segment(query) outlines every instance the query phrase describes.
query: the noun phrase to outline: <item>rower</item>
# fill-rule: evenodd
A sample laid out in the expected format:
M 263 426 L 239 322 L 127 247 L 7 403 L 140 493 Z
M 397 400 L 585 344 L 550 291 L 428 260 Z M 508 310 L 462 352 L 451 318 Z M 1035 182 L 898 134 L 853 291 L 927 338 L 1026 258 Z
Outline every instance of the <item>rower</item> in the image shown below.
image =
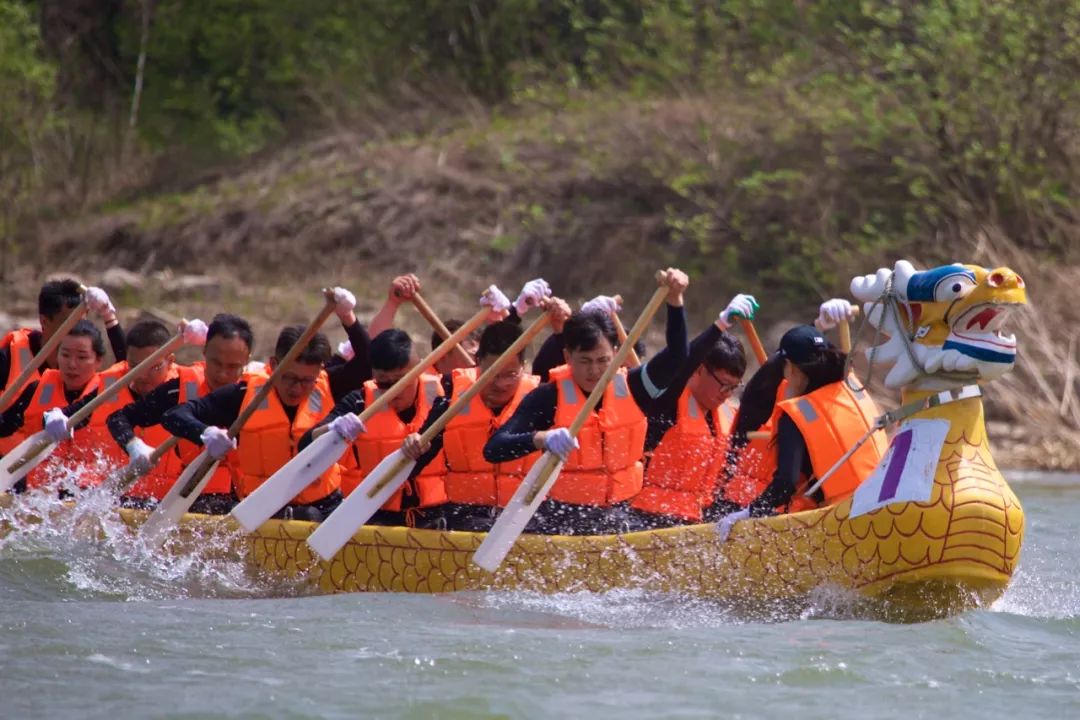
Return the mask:
M 753 296 L 740 294 L 735 297 L 713 323 L 691 342 L 689 355 L 666 388 L 654 399 L 648 417 L 649 424 L 645 447 L 648 459 L 642 491 L 632 500 L 632 528 L 651 529 L 702 521 L 704 510 L 711 505 L 716 484 L 726 461 L 728 438 L 737 407 L 728 400 L 741 385 L 746 366 L 744 350 L 739 341 L 727 332 L 735 318 L 752 319 L 758 306 Z
M 550 379 L 524 397 L 513 415 L 498 429 L 484 447 L 484 458 L 490 463 L 504 463 L 527 456 L 538 450 L 549 450 L 565 461 L 562 472 L 525 531 L 555 534 L 593 534 L 626 530 L 628 501 L 641 490 L 643 473 L 642 459 L 647 426 L 646 415 L 653 400 L 688 356 L 683 294 L 689 282 L 686 274 L 671 268 L 665 272 L 664 283 L 668 285 L 667 353 L 629 372 L 620 368 L 576 439 L 567 428 L 611 362 L 619 340 L 608 315 L 576 312 L 565 323 L 561 332 L 566 365 L 551 370 Z
M 81 300 L 79 283 L 70 279 L 48 281 L 41 287 L 38 297 L 38 306 L 40 330 L 22 328 L 8 332 L 0 342 L 0 389 L 4 389 L 17 378 Z M 114 358 L 120 361 L 126 358 L 125 336 L 117 319 L 116 312 L 107 294 L 99 288 L 93 287 L 86 290 L 86 300 L 89 310 L 104 322 Z M 0 439 L 0 455 L 5 454 L 25 439 L 24 433 L 17 432 Z M 54 351 L 32 379 L 39 379 L 44 370 L 57 368 L 57 351 Z

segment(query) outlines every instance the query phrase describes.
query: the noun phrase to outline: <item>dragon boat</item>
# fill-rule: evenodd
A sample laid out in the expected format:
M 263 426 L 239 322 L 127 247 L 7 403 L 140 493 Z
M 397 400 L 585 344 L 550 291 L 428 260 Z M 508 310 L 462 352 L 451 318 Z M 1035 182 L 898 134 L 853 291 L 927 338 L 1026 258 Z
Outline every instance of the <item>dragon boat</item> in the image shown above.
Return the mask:
M 865 304 L 865 319 L 889 340 L 867 351 L 872 363 L 891 364 L 885 385 L 902 389 L 902 407 L 882 417 L 897 428 L 882 463 L 851 497 L 837 504 L 798 513 L 739 521 L 724 542 L 711 524 L 602 536 L 521 536 L 497 572 L 489 574 L 469 561 L 485 534 L 365 525 L 330 561 L 321 561 L 304 542 L 318 525 L 299 521 L 271 520 L 247 535 L 230 517 L 186 515 L 169 547 L 179 553 L 211 533 L 223 534 L 251 568 L 307 583 L 315 592 L 441 592 L 479 590 L 521 590 L 547 593 L 632 588 L 718 600 L 746 607 L 802 601 L 823 590 L 837 590 L 889 618 L 903 619 L 935 617 L 990 604 L 1004 593 L 1018 561 L 1024 533 L 1023 508 L 997 468 L 987 440 L 980 385 L 1006 373 L 1016 361 L 1015 339 L 1000 332 L 1012 310 L 1026 303 L 1023 279 L 1007 268 L 988 269 L 973 265 L 948 265 L 921 272 L 905 261 L 851 281 L 852 294 Z M 123 509 L 120 516 L 134 529 L 145 520 L 146 511 Z

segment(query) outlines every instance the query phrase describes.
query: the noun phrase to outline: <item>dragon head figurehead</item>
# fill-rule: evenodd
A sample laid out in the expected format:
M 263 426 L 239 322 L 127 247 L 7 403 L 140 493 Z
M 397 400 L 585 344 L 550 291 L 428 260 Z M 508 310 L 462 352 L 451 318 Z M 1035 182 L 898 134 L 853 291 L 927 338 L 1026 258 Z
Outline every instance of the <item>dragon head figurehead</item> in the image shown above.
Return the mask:
M 875 274 L 853 278 L 850 289 L 855 298 L 865 303 L 868 321 L 888 336 L 887 342 L 869 351 L 873 360 L 893 365 L 885 380 L 888 386 L 927 390 L 936 390 L 962 382 L 989 381 L 1009 372 L 1016 360 L 1016 336 L 1003 334 L 1002 330 L 1013 310 L 1027 303 L 1024 280 L 1010 268 L 987 269 L 976 265 L 951 264 L 919 272 L 908 261 L 900 260 L 892 270 L 882 268 Z

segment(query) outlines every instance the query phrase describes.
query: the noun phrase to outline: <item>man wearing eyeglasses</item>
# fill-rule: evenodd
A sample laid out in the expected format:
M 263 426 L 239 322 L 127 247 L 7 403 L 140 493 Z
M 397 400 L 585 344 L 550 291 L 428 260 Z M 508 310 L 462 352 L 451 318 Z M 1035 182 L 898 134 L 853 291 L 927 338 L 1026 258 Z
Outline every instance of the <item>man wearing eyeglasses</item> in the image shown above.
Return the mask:
M 343 365 L 336 365 L 328 371 L 323 366 L 331 357 L 330 343 L 324 334 L 316 333 L 291 366 L 274 380 L 274 388 L 242 428 L 236 441 L 228 437 L 227 429 L 254 399 L 257 392 L 269 379 L 267 372 L 246 372 L 239 383 L 226 385 L 204 396 L 179 405 L 165 413 L 161 425 L 174 435 L 204 446 L 212 458 L 221 459 L 234 450 L 238 474 L 234 489 L 240 500 L 253 492 L 297 453 L 300 438 L 326 416 L 335 402 L 360 386 L 353 368 L 367 365 L 368 357 L 358 355 Z M 319 522 L 340 503 L 340 468 L 335 464 L 303 490 L 275 516 Z M 304 333 L 304 325 L 285 327 L 278 336 L 274 355 L 268 363 L 271 372 Z M 342 293 L 338 303 L 341 316 L 351 317 L 355 301 L 350 293 Z
M 630 529 L 650 529 L 702 521 L 704 509 L 712 503 L 713 489 L 725 461 L 730 431 L 736 408 L 728 401 L 740 386 L 746 367 L 744 351 L 739 341 L 726 332 L 737 316 L 751 320 L 758 306 L 752 295 L 736 295 L 714 323 L 691 342 L 689 355 L 667 386 L 654 399 L 647 414 L 648 424 L 645 447 L 648 460 L 642 489 L 631 502 Z

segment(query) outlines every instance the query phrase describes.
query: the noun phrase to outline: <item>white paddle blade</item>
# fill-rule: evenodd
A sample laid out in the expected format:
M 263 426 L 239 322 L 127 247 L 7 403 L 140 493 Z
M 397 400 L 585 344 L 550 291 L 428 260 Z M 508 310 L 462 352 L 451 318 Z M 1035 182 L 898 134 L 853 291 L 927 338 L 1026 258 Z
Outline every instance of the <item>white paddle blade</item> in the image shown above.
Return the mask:
M 541 504 L 546 498 L 551 487 L 558 478 L 563 466 L 563 461 L 559 461 L 531 502 L 526 501 L 533 487 L 539 482 L 539 475 L 547 464 L 551 452 L 545 452 L 531 468 L 485 538 L 472 557 L 473 563 L 489 572 L 495 572 Z
M 13 449 L 0 460 L 0 492 L 7 491 L 16 483 L 23 478 L 34 468 L 50 456 L 57 444 L 49 439 L 45 431 L 40 431 L 27 438 Z
M 140 529 L 140 537 L 148 547 L 157 548 L 163 544 L 169 532 L 178 524 L 181 517 L 186 513 L 208 483 L 218 466 L 219 461 L 213 461 L 191 493 L 186 497 L 181 496 L 181 492 L 209 458 L 208 452 L 204 450 L 183 472 Z
M 333 431 L 329 431 L 314 440 L 310 445 L 284 465 L 254 491 L 232 509 L 231 513 L 247 531 L 253 532 L 332 466 L 346 450 L 349 442 Z
M 407 461 L 392 476 L 388 476 L 397 464 L 405 460 L 403 453 L 399 449 L 382 460 L 339 506 L 306 540 L 309 545 L 323 560 L 330 560 L 381 507 L 408 478 L 415 465 L 415 461 Z M 384 479 L 389 479 L 373 497 L 368 497 L 370 490 Z

